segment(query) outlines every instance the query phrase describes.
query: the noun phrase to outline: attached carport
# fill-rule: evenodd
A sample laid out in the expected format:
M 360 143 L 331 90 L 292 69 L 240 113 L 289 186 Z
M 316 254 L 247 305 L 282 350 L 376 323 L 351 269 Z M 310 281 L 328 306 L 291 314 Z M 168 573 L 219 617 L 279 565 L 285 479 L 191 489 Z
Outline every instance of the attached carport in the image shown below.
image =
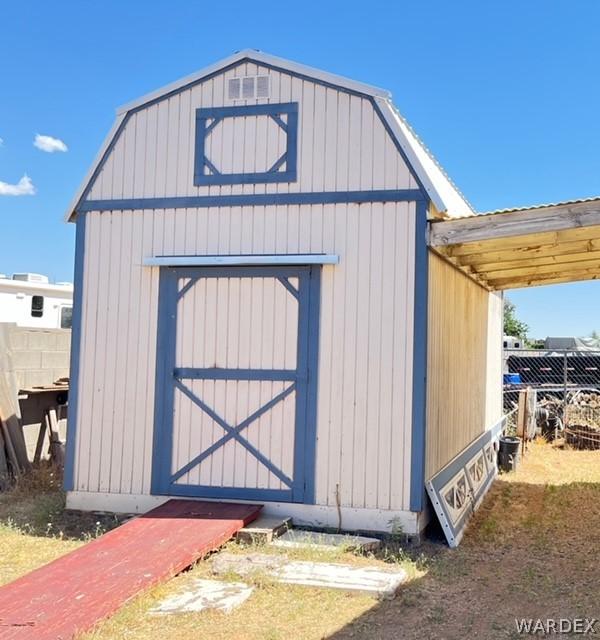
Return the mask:
M 502 345 L 502 290 L 600 279 L 600 197 L 525 208 L 505 210 L 459 218 L 430 220 L 428 230 L 429 258 L 429 282 L 427 396 L 427 459 L 434 459 L 444 442 L 447 449 L 460 440 L 459 452 L 439 470 L 431 464 L 425 483 L 432 505 L 450 545 L 457 546 L 471 513 L 476 509 L 495 476 L 494 440 L 505 425 L 506 415 L 498 422 L 495 418 L 504 411 L 498 376 L 503 369 Z M 451 444 L 443 439 L 452 436 Z
M 600 275 L 600 197 L 525 208 L 504 210 L 460 219 L 432 221 L 429 228 L 429 245 L 432 250 L 441 255 L 490 290 L 500 290 L 599 279 Z

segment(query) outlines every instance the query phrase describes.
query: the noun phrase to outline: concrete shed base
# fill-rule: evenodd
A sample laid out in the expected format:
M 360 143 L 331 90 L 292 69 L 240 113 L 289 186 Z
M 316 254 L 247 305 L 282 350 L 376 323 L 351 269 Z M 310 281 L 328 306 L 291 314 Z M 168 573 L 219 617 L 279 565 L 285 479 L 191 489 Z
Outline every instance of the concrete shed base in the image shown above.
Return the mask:
M 339 528 L 345 531 L 360 531 L 393 534 L 405 534 L 412 537 L 419 536 L 429 520 L 427 512 L 415 512 L 396 510 L 364 509 L 341 507 L 341 522 L 337 507 L 288 503 L 264 502 L 262 513 L 279 517 L 291 516 L 295 525 L 322 529 Z M 167 496 L 140 495 L 111 493 L 71 491 L 67 493 L 66 506 L 70 509 L 85 511 L 105 511 L 117 513 L 144 513 L 172 498 Z M 245 501 L 235 500 L 237 504 Z M 227 502 L 220 498 L 218 502 Z

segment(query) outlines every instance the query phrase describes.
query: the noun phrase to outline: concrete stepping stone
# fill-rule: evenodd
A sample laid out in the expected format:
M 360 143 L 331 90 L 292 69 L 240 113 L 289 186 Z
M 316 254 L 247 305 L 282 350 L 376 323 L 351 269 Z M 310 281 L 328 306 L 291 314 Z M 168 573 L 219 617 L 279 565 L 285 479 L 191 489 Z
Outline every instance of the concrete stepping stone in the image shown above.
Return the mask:
M 246 601 L 253 591 L 253 587 L 240 582 L 223 582 L 215 580 L 195 579 L 180 592 L 166 598 L 150 611 L 151 614 L 158 615 L 198 612 L 208 609 L 216 609 L 228 614 Z
M 357 567 L 343 564 L 302 561 L 289 561 L 286 556 L 277 556 L 265 554 L 251 554 L 241 555 L 221 553 L 213 561 L 213 571 L 218 574 L 233 573 L 244 576 L 257 572 L 263 572 L 278 582 L 312 587 L 340 589 L 348 591 L 365 593 L 381 599 L 393 599 L 399 587 L 407 580 L 407 572 L 400 568 L 393 571 L 385 571 L 372 567 Z
M 260 517 L 247 526 L 237 532 L 236 539 L 239 541 L 248 544 L 268 544 L 289 530 L 292 525 L 292 521 L 291 517 L 278 517 L 265 515 L 261 515 Z
M 292 529 L 284 533 L 279 537 L 272 541 L 271 545 L 283 548 L 308 548 L 328 550 L 349 551 L 368 552 L 377 550 L 381 545 L 381 541 L 377 538 L 340 534 L 332 534 Z

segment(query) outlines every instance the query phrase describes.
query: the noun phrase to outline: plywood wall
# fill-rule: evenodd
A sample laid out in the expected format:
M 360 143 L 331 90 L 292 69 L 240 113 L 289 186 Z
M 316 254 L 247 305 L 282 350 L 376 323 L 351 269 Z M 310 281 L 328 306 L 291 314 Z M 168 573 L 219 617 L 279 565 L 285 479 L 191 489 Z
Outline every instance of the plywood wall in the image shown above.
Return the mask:
M 316 503 L 335 506 L 338 487 L 342 506 L 408 510 L 411 444 L 415 215 L 415 203 L 251 207 L 86 213 L 82 335 L 74 490 L 144 495 L 150 493 L 156 352 L 158 268 L 142 267 L 142 258 L 157 255 L 330 253 L 340 255 L 340 264 L 322 268 L 317 432 Z
M 430 477 L 480 434 L 500 419 L 502 410 L 501 387 L 502 295 L 489 292 L 443 259 L 430 252 L 429 257 L 428 361 L 427 382 L 427 431 L 426 478 Z

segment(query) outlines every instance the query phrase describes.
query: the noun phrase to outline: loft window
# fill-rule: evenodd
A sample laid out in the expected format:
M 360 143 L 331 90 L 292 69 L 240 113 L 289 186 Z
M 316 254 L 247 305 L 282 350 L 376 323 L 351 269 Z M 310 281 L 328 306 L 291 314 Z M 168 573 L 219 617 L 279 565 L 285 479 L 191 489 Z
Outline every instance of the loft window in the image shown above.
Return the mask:
M 259 183 L 296 182 L 297 176 L 298 103 L 245 105 L 226 107 L 196 109 L 194 185 L 254 184 Z
M 72 329 L 72 306 L 62 306 L 60 313 L 60 327 L 63 329 Z
M 44 308 L 44 297 L 40 296 L 34 295 L 31 300 L 31 316 L 39 318 L 43 316 Z

